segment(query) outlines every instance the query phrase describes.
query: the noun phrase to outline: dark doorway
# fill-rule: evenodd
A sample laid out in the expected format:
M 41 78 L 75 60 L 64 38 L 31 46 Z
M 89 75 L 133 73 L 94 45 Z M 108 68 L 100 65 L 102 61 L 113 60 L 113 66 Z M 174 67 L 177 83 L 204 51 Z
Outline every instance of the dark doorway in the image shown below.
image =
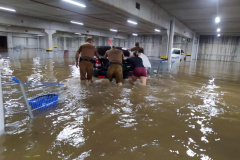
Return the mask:
M 7 41 L 7 37 L 5 36 L 0 36 L 0 53 L 3 52 L 7 52 L 8 50 Z

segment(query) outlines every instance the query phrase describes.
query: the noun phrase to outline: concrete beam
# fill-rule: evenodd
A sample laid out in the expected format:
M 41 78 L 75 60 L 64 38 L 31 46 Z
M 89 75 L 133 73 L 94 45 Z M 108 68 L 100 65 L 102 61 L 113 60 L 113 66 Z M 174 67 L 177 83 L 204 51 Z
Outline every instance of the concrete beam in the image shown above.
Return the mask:
M 112 11 L 114 13 L 121 14 L 119 15 L 124 15 L 124 17 L 129 17 L 129 19 L 134 19 L 134 18 L 138 19 L 151 23 L 155 26 L 160 28 L 161 29 L 170 29 L 170 23 L 173 18 L 172 16 L 155 3 L 153 1 L 139 0 L 137 1 L 140 5 L 140 9 L 139 11 L 136 7 L 136 2 L 135 0 L 120 0 L 122 1 L 116 0 L 97 0 L 92 2 L 102 8 L 105 8 Z M 176 20 L 175 28 L 175 32 L 180 35 L 188 38 L 192 38 L 193 34 L 194 34 L 192 30 L 190 29 L 180 21 Z M 131 16 L 128 15 L 130 14 Z
M 24 27 L 36 29 L 43 29 L 41 30 L 48 29 L 52 29 L 57 31 L 73 33 L 81 33 L 85 35 L 93 35 L 107 37 L 111 37 L 121 39 L 126 39 L 129 37 L 125 34 L 119 33 L 114 33 L 102 30 L 92 28 L 88 28 L 84 26 L 81 26 L 73 24 L 60 22 L 47 20 L 37 18 L 34 18 L 26 16 L 18 15 L 3 13 L 1 13 L 0 20 L 0 24 L 2 24 L 20 27 Z

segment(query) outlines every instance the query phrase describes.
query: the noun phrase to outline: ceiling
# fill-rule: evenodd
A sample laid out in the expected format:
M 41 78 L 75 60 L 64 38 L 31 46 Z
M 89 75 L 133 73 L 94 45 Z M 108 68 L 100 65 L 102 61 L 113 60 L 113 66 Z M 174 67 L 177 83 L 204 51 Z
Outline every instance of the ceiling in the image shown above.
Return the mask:
M 138 20 L 139 24 L 136 26 L 126 23 L 127 19 L 131 18 L 131 15 L 126 13 L 124 14 L 115 13 L 110 11 L 105 8 L 99 8 L 94 2 L 94 0 L 82 0 L 82 2 L 86 4 L 87 8 L 83 8 L 69 4 L 60 0 L 0 0 L 0 6 L 4 6 L 13 8 L 17 10 L 17 14 L 25 15 L 33 17 L 64 22 L 67 23 L 71 20 L 83 22 L 85 27 L 95 28 L 97 29 L 108 30 L 111 28 L 117 29 L 119 32 L 124 33 L 130 34 L 134 32 L 141 34 L 158 34 L 152 31 L 154 30 L 153 25 L 144 21 Z M 152 0 L 171 15 L 175 17 L 182 22 L 191 29 L 199 34 L 206 35 L 211 35 L 216 34 L 216 29 L 220 26 L 222 34 L 235 35 L 240 34 L 240 0 L 219 0 L 219 14 L 221 18 L 220 24 L 218 26 L 214 21 L 217 14 L 217 0 Z
M 221 35 L 240 35 L 240 0 L 152 0 L 157 4 L 186 25 L 191 29 L 201 35 L 209 35 L 216 34 L 217 27 L 221 28 Z M 219 25 L 215 23 L 215 18 L 217 15 L 217 7 L 218 9 L 218 13 L 221 18 Z M 217 1 L 219 3 L 217 6 Z

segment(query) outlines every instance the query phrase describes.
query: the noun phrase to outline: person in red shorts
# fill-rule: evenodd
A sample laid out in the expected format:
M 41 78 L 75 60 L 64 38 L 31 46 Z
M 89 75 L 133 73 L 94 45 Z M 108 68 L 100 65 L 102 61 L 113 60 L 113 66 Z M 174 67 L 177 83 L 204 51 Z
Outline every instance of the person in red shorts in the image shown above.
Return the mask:
M 127 60 L 133 67 L 133 71 L 132 80 L 133 84 L 138 78 L 140 78 L 141 84 L 144 86 L 146 86 L 147 78 L 147 73 L 145 67 L 144 67 L 142 59 L 139 56 L 138 58 L 138 54 L 135 55 L 137 56 L 130 58 L 127 59 Z M 140 50 L 139 49 L 138 53 L 142 53 L 144 51 Z

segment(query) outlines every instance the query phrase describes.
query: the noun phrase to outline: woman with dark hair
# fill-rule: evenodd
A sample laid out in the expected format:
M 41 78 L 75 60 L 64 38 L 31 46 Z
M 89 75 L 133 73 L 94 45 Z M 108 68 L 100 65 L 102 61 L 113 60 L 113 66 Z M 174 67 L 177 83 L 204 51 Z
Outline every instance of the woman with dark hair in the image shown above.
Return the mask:
M 147 73 L 145 67 L 144 67 L 142 59 L 139 57 L 138 56 L 139 52 L 135 57 L 129 58 L 127 60 L 133 67 L 133 71 L 132 80 L 133 84 L 138 78 L 140 78 L 141 84 L 144 86 L 146 86 L 147 77 Z

